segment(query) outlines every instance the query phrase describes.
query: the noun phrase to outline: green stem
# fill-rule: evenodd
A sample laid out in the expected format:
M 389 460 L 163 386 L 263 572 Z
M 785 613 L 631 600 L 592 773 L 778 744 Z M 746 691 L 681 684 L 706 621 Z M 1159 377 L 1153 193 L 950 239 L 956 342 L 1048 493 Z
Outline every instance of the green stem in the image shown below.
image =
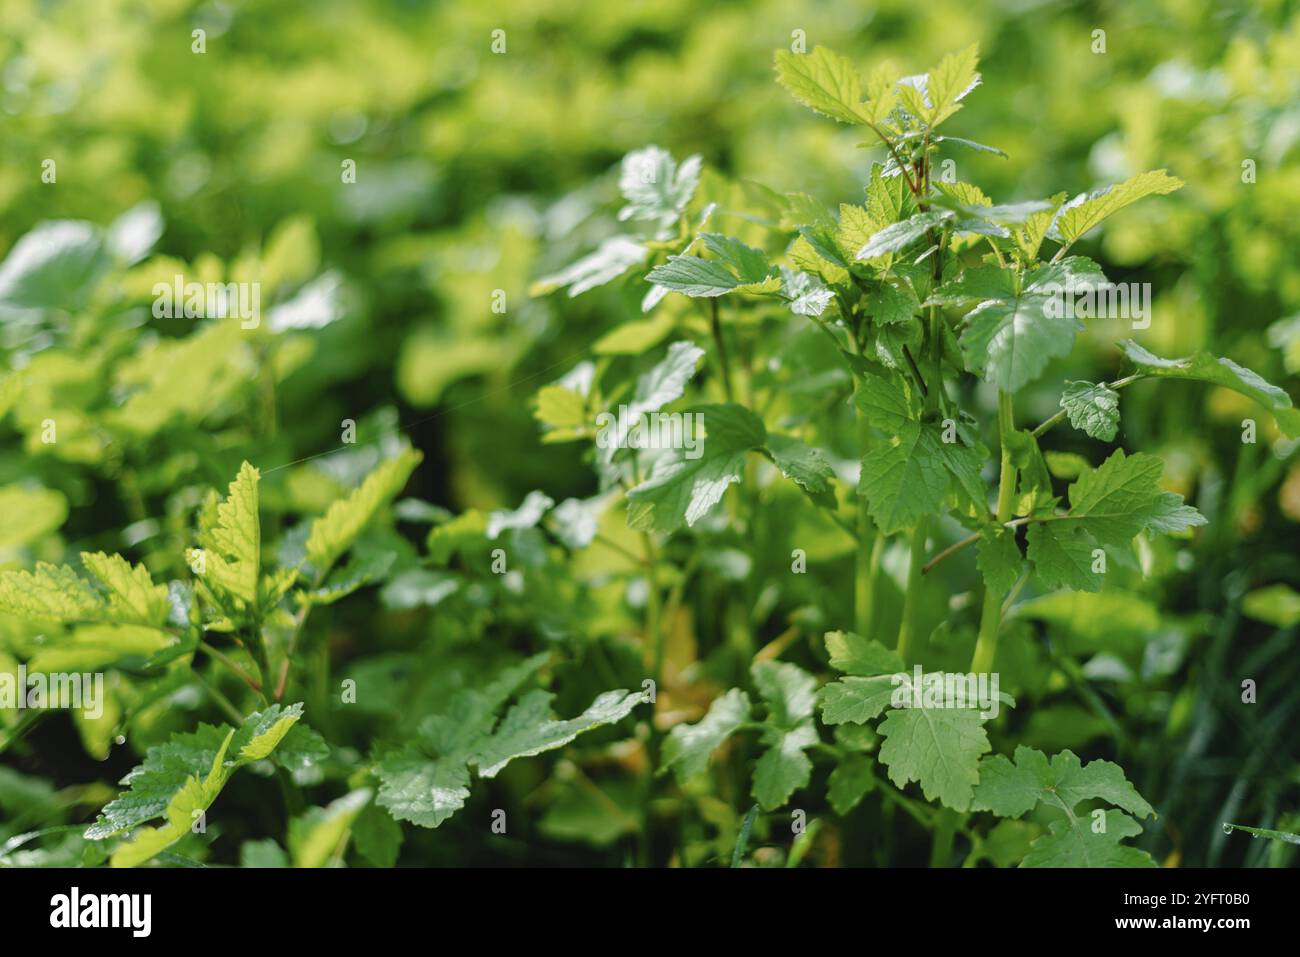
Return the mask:
M 236 726 L 242 724 L 244 716 L 225 695 L 218 690 L 215 685 L 208 681 L 197 671 L 192 672 L 202 686 L 203 685 L 207 693 L 223 712 L 232 719 Z
M 226 667 L 249 686 L 256 693 L 262 696 L 262 685 L 231 659 L 205 641 L 200 640 L 198 647 L 213 659 Z
M 728 402 L 734 402 L 734 393 L 722 327 L 720 320 L 718 299 L 714 296 L 710 301 L 710 320 L 712 335 L 715 342 L 725 393 Z
M 857 528 L 858 534 L 857 563 L 855 578 L 855 625 L 857 633 L 864 638 L 871 638 L 874 622 L 876 575 L 885 539 L 884 534 L 875 528 L 870 515 L 866 498 L 861 495 L 857 497 Z M 869 428 L 864 415 L 859 409 L 857 416 L 859 451 L 865 458 L 870 442 Z
M 954 839 L 958 827 L 959 821 L 957 813 L 949 808 L 942 808 L 936 816 L 935 827 L 933 834 L 930 861 L 930 868 L 936 868 L 947 867 L 951 859 Z
M 657 688 L 662 679 L 662 665 L 664 653 L 664 637 L 661 622 L 661 604 L 657 586 L 655 573 L 657 562 L 657 554 L 649 533 L 642 532 L 642 538 L 648 587 L 646 606 L 646 634 L 652 649 L 652 667 L 651 676 Z
M 646 617 L 646 636 L 651 648 L 651 675 L 657 697 L 661 690 L 665 646 L 662 611 L 656 578 L 657 553 L 650 533 L 642 533 L 647 581 Z M 659 737 L 654 727 L 653 704 L 645 746 L 646 754 L 641 796 L 641 825 L 638 846 L 638 862 L 640 867 L 651 867 L 653 862 L 652 833 L 653 829 L 652 810 L 655 771 L 659 758 Z
M 1000 478 L 997 506 L 997 521 L 1002 524 L 1010 520 L 1013 507 L 1016 482 L 1016 468 L 1012 463 L 1008 438 L 1014 430 L 1014 421 L 1011 394 L 1000 389 L 998 399 L 998 417 L 1001 446 Z M 1001 607 L 1003 596 L 995 589 L 986 587 L 984 596 L 978 635 L 970 670 L 976 674 L 991 671 L 995 656 L 1001 617 Z
M 902 620 L 897 643 L 897 653 L 907 662 L 909 649 L 919 631 L 921 578 L 925 555 L 925 545 L 930 523 L 928 516 L 920 519 L 913 531 L 910 552 L 910 560 L 902 616 Z

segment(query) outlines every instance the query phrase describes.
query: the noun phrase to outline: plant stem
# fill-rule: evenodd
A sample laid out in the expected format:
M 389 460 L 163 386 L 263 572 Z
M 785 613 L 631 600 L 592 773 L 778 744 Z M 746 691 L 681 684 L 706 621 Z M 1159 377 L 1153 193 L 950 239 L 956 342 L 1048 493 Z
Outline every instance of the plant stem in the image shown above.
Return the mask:
M 657 554 L 650 534 L 642 532 L 647 581 L 646 618 L 646 637 L 651 649 L 651 677 L 654 683 L 656 697 L 660 693 L 665 643 L 660 601 L 656 579 Z M 642 784 L 641 805 L 641 825 L 638 846 L 639 866 L 652 867 L 652 842 L 652 804 L 655 768 L 658 763 L 659 742 L 655 727 L 652 704 L 645 747 L 645 772 Z
M 718 354 L 718 359 L 726 397 L 728 402 L 734 402 L 734 395 L 725 343 L 719 313 L 718 299 L 715 297 L 710 299 L 711 330 Z
M 920 519 L 913 531 L 911 542 L 909 567 L 900 629 L 897 642 L 897 653 L 907 662 L 909 650 L 919 630 L 921 577 L 927 535 L 930 523 L 929 516 Z
M 997 521 L 1002 524 L 1010 520 L 1013 506 L 1016 481 L 1016 469 L 1012 463 L 1008 438 L 1014 430 L 1014 422 L 1011 393 L 1000 390 L 998 396 L 998 416 L 1001 453 L 999 490 L 997 504 Z M 970 670 L 975 674 L 991 671 L 994 660 L 1001 617 L 1001 605 L 1003 596 L 997 590 L 986 586 L 978 635 Z
M 226 667 L 242 680 L 256 693 L 262 694 L 262 685 L 227 656 L 206 642 L 201 640 L 198 647 L 215 660 Z
M 894 159 L 903 178 L 912 193 L 919 196 L 920 192 L 919 186 L 913 182 L 907 171 L 907 165 L 900 157 L 895 146 L 875 124 L 867 123 L 866 125 L 879 137 Z
M 662 666 L 664 651 L 664 639 L 661 618 L 661 606 L 655 576 L 655 569 L 657 562 L 657 554 L 649 533 L 642 532 L 642 539 L 645 556 L 644 561 L 647 575 L 646 634 L 652 650 L 652 665 L 651 676 L 657 688 L 662 679 Z
M 946 867 L 951 859 L 954 837 L 959 823 L 957 812 L 947 808 L 941 808 L 936 816 L 935 829 L 933 833 L 930 860 L 930 868 Z
M 884 544 L 885 534 L 875 529 L 870 515 L 866 498 L 858 494 L 857 499 L 858 542 L 855 581 L 855 627 L 858 634 L 865 639 L 871 637 L 874 621 L 876 571 Z M 869 428 L 864 414 L 857 409 L 859 451 L 865 458 L 870 442 Z
M 938 564 L 951 555 L 978 541 L 981 533 L 976 532 L 946 547 L 925 563 L 922 569 L 922 575 L 927 574 Z
M 193 671 L 194 675 L 212 699 L 227 716 L 231 718 L 237 727 L 243 723 L 244 716 L 225 695 L 218 690 L 215 685 L 205 679 L 198 671 Z

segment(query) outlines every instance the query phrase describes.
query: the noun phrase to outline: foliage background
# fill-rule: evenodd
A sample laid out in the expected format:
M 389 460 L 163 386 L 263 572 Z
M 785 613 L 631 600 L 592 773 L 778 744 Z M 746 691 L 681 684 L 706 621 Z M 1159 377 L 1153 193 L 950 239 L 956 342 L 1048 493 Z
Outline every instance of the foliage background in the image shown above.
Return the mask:
M 528 398 L 573 366 L 594 339 L 637 315 L 641 288 L 606 287 L 575 300 L 528 297 L 528 286 L 615 232 L 617 160 L 651 142 L 728 174 L 837 203 L 857 197 L 870 159 L 853 131 L 811 118 L 772 83 L 771 55 L 798 29 L 867 65 L 885 57 L 918 71 L 946 52 L 979 41 L 985 86 L 960 115 L 960 135 L 1002 147 L 1010 158 L 963 154 L 960 173 L 1000 202 L 1086 188 L 1165 166 L 1188 188 L 1128 211 L 1086 246 L 1111 278 L 1153 282 L 1156 322 L 1138 339 L 1163 356 L 1210 348 L 1295 391 L 1300 355 L 1300 16 L 1293 2 L 828 2 L 426 3 L 370 0 L 67 3 L 3 0 L 0 87 L 0 251 L 44 219 L 80 219 L 103 225 L 143 201 L 158 202 L 165 228 L 156 250 L 206 275 L 257 276 L 283 302 L 322 275 L 337 276 L 338 322 L 294 333 L 271 365 L 235 340 L 209 340 L 178 378 L 176 345 L 197 332 L 147 317 L 148 288 L 175 269 L 155 259 L 122 272 L 123 299 L 89 303 L 33 325 L 6 319 L 1 347 L 8 373 L 38 367 L 50 395 L 27 388 L 0 401 L 0 563 L 12 568 L 103 547 L 145 561 L 160 579 L 179 572 L 189 513 L 206 487 L 223 487 L 245 457 L 267 471 L 262 506 L 286 524 L 316 513 L 406 439 L 426 453 L 406 495 L 449 509 L 515 507 L 535 488 L 558 500 L 594 490 L 574 447 L 541 445 Z M 1111 605 L 1044 605 L 1023 623 L 1045 647 L 1083 648 L 1123 663 L 1125 674 L 1055 672 L 1042 706 L 1021 709 L 1011 740 L 1118 760 L 1161 816 L 1141 841 L 1161 862 L 1197 865 L 1285 863 L 1286 848 L 1224 835 L 1221 822 L 1300 828 L 1296 615 L 1242 607 L 1245 596 L 1270 583 L 1300 584 L 1300 471 L 1291 447 L 1241 444 L 1239 422 L 1253 407 L 1231 394 L 1168 383 L 1125 393 L 1123 446 L 1160 453 L 1175 487 L 1211 519 L 1191 547 L 1152 555 Z M 542 568 L 522 599 L 492 604 L 468 587 L 436 607 L 368 592 L 314 622 L 321 668 L 307 700 L 311 724 L 358 754 L 505 655 L 562 646 L 561 701 L 580 709 L 604 684 L 589 677 L 597 656 L 629 687 L 639 686 L 636 607 L 567 583 L 546 585 Z M 636 747 L 611 733 L 572 757 L 539 759 L 476 795 L 469 811 L 433 832 L 409 828 L 401 864 L 621 863 L 631 859 L 636 821 L 626 809 Z M 0 838 L 37 826 L 86 820 L 148 745 L 212 712 L 198 689 L 182 686 L 137 714 L 129 702 L 97 728 L 54 717 L 29 728 L 9 714 L 0 777 Z M 733 589 L 725 553 L 691 587 L 697 619 L 675 636 L 671 703 L 693 718 L 729 677 L 689 666 L 725 638 L 709 612 Z M 926 842 L 862 809 L 816 843 L 812 863 L 925 863 Z M 741 782 L 720 784 L 683 823 L 678 860 L 715 863 L 727 852 L 747 803 Z M 849 618 L 833 542 L 820 555 L 822 594 L 778 602 L 753 624 L 755 649 L 782 632 L 797 609 L 813 608 L 801 641 Z M 1114 375 L 1119 326 L 1093 325 L 1069 361 L 1021 401 L 1043 419 L 1055 409 L 1058 379 Z M 240 841 L 281 833 L 286 813 L 257 800 L 265 781 L 239 783 L 213 859 L 232 860 Z M 974 569 L 954 561 L 926 584 L 935 624 L 978 585 Z M 41 447 L 36 426 L 50 400 L 83 414 L 75 439 Z M 160 413 L 114 420 L 123 385 L 145 381 Z M 0 619 L 0 660 L 25 660 L 35 637 L 19 621 Z M 329 671 L 359 676 L 358 711 L 341 711 L 324 684 Z M 500 840 L 479 823 L 500 806 L 522 827 Z M 360 422 L 361 446 L 333 454 L 343 418 Z M 616 556 L 590 556 L 588 576 L 618 574 Z M 1241 679 L 1260 681 L 1259 705 L 1239 705 Z M 825 788 L 816 778 L 800 804 L 816 817 Z M 207 29 L 207 53 L 190 53 L 190 30 Z M 339 184 L 342 160 L 356 160 L 358 183 Z M 491 30 L 506 30 L 508 53 L 490 53 Z M 1097 446 L 1070 432 L 1076 451 L 1097 461 Z M 57 185 L 39 181 L 45 159 L 57 160 Z M 1242 183 L 1242 160 L 1256 161 L 1258 183 Z M 905 555 L 888 555 L 884 567 L 898 581 Z M 1107 31 L 1107 53 L 1089 50 L 1096 28 Z M 511 304 L 503 316 L 489 308 L 496 288 Z

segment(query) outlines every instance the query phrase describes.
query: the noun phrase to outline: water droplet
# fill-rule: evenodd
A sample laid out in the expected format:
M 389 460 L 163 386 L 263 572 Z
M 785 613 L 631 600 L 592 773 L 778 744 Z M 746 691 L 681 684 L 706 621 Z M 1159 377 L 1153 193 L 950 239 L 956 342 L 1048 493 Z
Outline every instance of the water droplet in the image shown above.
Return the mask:
M 1222 826 L 1224 834 L 1232 835 L 1234 829 L 1232 825 L 1225 822 Z

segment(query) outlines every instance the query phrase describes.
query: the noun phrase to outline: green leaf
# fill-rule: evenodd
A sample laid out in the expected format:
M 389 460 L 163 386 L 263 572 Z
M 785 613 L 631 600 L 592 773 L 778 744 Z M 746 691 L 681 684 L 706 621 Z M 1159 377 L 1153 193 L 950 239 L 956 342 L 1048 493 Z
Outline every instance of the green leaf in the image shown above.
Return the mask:
M 1286 585 L 1279 583 L 1250 591 L 1242 598 L 1242 612 L 1250 618 L 1272 624 L 1280 628 L 1288 628 L 1300 622 L 1300 593 Z
M 528 693 L 505 716 L 496 732 L 477 749 L 472 759 L 479 769 L 480 776 L 491 779 L 513 759 L 535 755 L 564 746 L 581 734 L 607 724 L 617 722 L 630 713 L 635 706 L 648 700 L 646 692 L 632 692 L 621 690 L 602 692 L 583 713 L 572 719 L 558 720 L 551 718 L 550 704 L 555 696 L 549 692 L 538 690 Z
M 634 266 L 638 266 L 644 263 L 648 254 L 647 248 L 641 243 L 627 236 L 616 236 L 603 241 L 596 251 L 580 259 L 558 272 L 539 279 L 530 286 L 529 295 L 542 296 L 563 288 L 567 288 L 569 297 L 574 298 L 591 289 L 600 287 L 621 276 Z
M 184 338 L 165 336 L 137 350 L 134 356 L 118 366 L 116 377 L 129 394 L 124 404 L 105 413 L 106 423 L 138 440 L 151 437 L 170 424 L 197 425 L 211 415 L 229 416 L 231 403 L 236 402 L 236 394 L 246 387 L 247 379 L 241 371 L 244 361 L 247 333 L 237 321 L 213 321 Z
M 1253 399 L 1272 412 L 1281 431 L 1290 439 L 1300 438 L 1300 410 L 1293 408 L 1291 397 L 1282 389 L 1268 382 L 1252 371 L 1237 364 L 1230 359 L 1217 357 L 1204 351 L 1179 359 L 1164 359 L 1154 355 L 1132 340 L 1125 340 L 1119 344 L 1124 353 L 1144 374 L 1155 377 L 1189 379 L 1204 381 L 1230 389 Z
M 353 824 L 370 801 L 373 792 L 365 787 L 353 791 L 323 807 L 314 807 L 289 821 L 288 844 L 293 866 L 300 868 L 317 868 L 327 866 L 332 857 L 339 854 Z
M 587 410 L 587 399 L 580 393 L 560 385 L 548 385 L 539 390 L 535 397 L 534 417 L 548 429 L 542 441 L 553 442 L 581 439 L 590 427 L 590 416 Z
M 510 530 L 522 530 L 536 527 L 546 512 L 555 504 L 554 500 L 541 491 L 535 490 L 528 494 L 517 509 L 495 510 L 489 514 L 485 531 L 486 539 L 495 540 L 504 532 Z
M 132 565 L 119 555 L 110 556 L 102 552 L 94 553 L 83 552 L 80 557 L 84 566 L 109 590 L 106 620 L 121 623 L 158 627 L 166 623 L 170 612 L 170 606 L 167 585 L 154 585 L 147 569 L 142 565 Z
M 961 108 L 961 100 L 980 83 L 980 75 L 976 70 L 979 60 L 978 45 L 973 44 L 963 50 L 946 56 L 927 73 L 924 93 L 929 105 L 921 117 L 932 130 Z
M 405 820 L 425 827 L 436 828 L 462 807 L 469 796 L 470 773 L 468 766 L 478 748 L 489 739 L 496 720 L 496 711 L 530 676 L 547 663 L 550 655 L 542 653 L 504 670 L 483 689 L 463 689 L 453 696 L 445 713 L 430 716 L 421 724 L 419 738 L 384 754 L 375 767 L 375 773 L 381 784 L 375 801 L 399 821 Z
M 750 719 L 751 709 L 750 699 L 743 690 L 733 688 L 713 701 L 704 717 L 694 725 L 678 724 L 672 728 L 664 745 L 661 772 L 671 768 L 681 785 L 705 771 L 711 754 L 725 741 Z
M 984 301 L 967 315 L 967 324 L 958 341 L 967 368 L 1005 391 L 1015 392 L 1042 374 L 1050 359 L 1067 356 L 1072 351 L 1075 334 L 1083 328 L 1083 324 L 1071 316 L 1051 316 L 1044 308 L 1044 299 L 1033 296 L 1023 296 L 1010 299 Z
M 446 565 L 454 554 L 462 551 L 476 543 L 484 541 L 486 537 L 487 517 L 477 510 L 471 509 L 443 524 L 432 528 L 426 540 L 430 561 L 438 565 Z
M 862 637 L 852 632 L 832 631 L 826 633 L 824 638 L 832 667 L 846 674 L 860 676 L 869 676 L 898 673 L 905 669 L 905 664 L 897 652 L 886 647 L 877 640 Z
M 854 259 L 857 251 L 865 245 L 871 237 L 893 221 L 878 222 L 864 206 L 859 205 L 841 204 L 839 208 L 839 222 L 834 235 L 835 245 L 841 261 L 847 263 Z
M 38 561 L 33 572 L 19 570 L 0 572 L 0 611 L 31 619 L 69 622 L 98 620 L 105 612 L 107 606 L 84 579 L 80 578 L 72 568 Z
M 695 451 L 701 453 L 695 458 L 686 457 L 692 450 L 673 450 L 658 459 L 649 478 L 628 493 L 627 523 L 631 528 L 649 531 L 672 531 L 685 525 L 691 527 L 716 506 L 731 483 L 741 481 L 745 452 L 765 446 L 767 435 L 763 423 L 749 410 L 734 404 L 704 406 L 694 410 L 702 415 L 706 436 Z
M 382 757 L 374 770 L 381 783 L 377 801 L 399 820 L 407 820 L 425 827 L 436 827 L 460 809 L 469 795 L 470 765 L 478 765 L 480 777 L 493 777 L 512 760 L 561 747 L 587 731 L 619 720 L 648 698 L 643 692 L 612 691 L 599 695 L 587 710 L 571 720 L 555 720 L 550 714 L 551 693 L 539 690 L 526 693 L 494 730 L 496 711 L 525 680 L 550 659 L 543 653 L 507 670 L 483 689 L 465 689 L 455 695 L 444 714 L 431 716 L 422 723 L 418 739 Z
M 313 523 L 306 545 L 306 557 L 320 574 L 328 569 L 353 543 L 382 507 L 398 495 L 423 456 L 419 450 L 407 449 L 398 455 L 383 462 L 370 473 L 358 488 L 354 489 L 346 498 L 332 504 L 325 514 Z
M 1027 533 L 1029 556 L 1044 583 L 1051 587 L 1068 587 L 1095 592 L 1100 586 L 1100 575 L 1092 570 L 1092 553 L 1095 548 L 1124 548 L 1143 528 L 1158 532 L 1180 531 L 1205 523 L 1204 517 L 1176 494 L 1161 490 L 1158 483 L 1164 463 L 1157 457 L 1143 453 L 1128 456 L 1118 449 L 1098 469 L 1085 471 L 1069 488 L 1070 513 L 1032 526 Z
M 273 762 L 291 772 L 301 771 L 320 765 L 328 759 L 331 753 L 331 747 L 320 734 L 303 723 L 299 722 L 294 724 L 282 738 L 270 757 Z
M 246 841 L 241 844 L 239 863 L 241 867 L 248 868 L 270 869 L 289 868 L 289 857 L 276 841 L 270 838 L 257 841 Z
M 98 281 L 110 264 L 101 229 L 87 222 L 67 220 L 41 222 L 16 242 L 0 265 L 0 305 L 21 309 L 58 309 L 72 312 L 84 305 Z
M 591 350 L 598 355 L 640 355 L 662 342 L 675 328 L 675 318 L 670 314 L 661 312 L 655 316 L 644 319 L 630 320 L 619 325 L 596 340 Z
M 1048 834 L 1038 838 L 1031 844 L 1029 852 L 1021 862 L 1021 867 L 1091 867 L 1106 868 L 1155 867 L 1156 863 L 1147 852 L 1121 843 L 1124 838 L 1136 836 L 1142 832 L 1141 826 L 1119 810 L 1109 810 L 1104 817 L 1104 831 L 1093 831 L 1091 818 L 1053 821 Z
M 866 498 L 869 513 L 883 534 L 890 535 L 914 527 L 921 518 L 942 510 L 949 486 L 949 478 L 939 431 L 930 424 L 906 422 L 892 436 L 870 448 L 863 458 L 858 493 Z
M 1014 866 L 1020 862 L 1028 852 L 1032 841 L 1044 832 L 1036 824 L 1010 819 L 1004 819 L 999 821 L 977 845 L 973 850 L 977 860 L 989 860 L 994 866 L 1004 868 Z
M 142 625 L 155 635 L 170 613 L 167 585 L 154 585 L 145 566 L 134 566 L 120 556 L 82 551 L 82 563 L 108 591 L 107 601 L 69 567 L 37 562 L 35 572 L 16 571 L 0 572 L 0 610 L 27 618 L 65 622 L 101 622 Z
M 110 667 L 141 664 L 177 644 L 177 639 L 170 633 L 157 628 L 137 625 L 96 623 L 78 626 L 71 634 L 49 639 L 40 645 L 27 662 L 29 672 L 94 672 Z
M 628 418 L 634 418 L 649 412 L 657 411 L 683 395 L 687 384 L 694 375 L 700 361 L 706 353 L 703 349 L 688 341 L 679 341 L 669 345 L 664 359 L 639 378 L 632 401 L 628 405 Z
M 700 240 L 719 258 L 709 260 L 689 255 L 669 256 L 665 263 L 654 268 L 646 277 L 649 282 L 692 297 L 715 297 L 731 292 L 754 293 L 775 293 L 781 289 L 781 278 L 774 271 L 763 252 L 725 235 L 705 232 L 700 234 Z
M 401 826 L 383 809 L 373 802 L 364 808 L 352 825 L 352 841 L 358 853 L 375 867 L 390 868 L 396 865 L 404 836 Z
M 1154 816 L 1154 811 L 1129 782 L 1119 766 L 1104 760 L 1094 760 L 1084 766 L 1073 752 L 1066 750 L 1054 756 L 1051 761 L 1040 751 L 1021 745 L 1015 751 L 1014 763 L 1002 755 L 990 755 L 981 762 L 979 783 L 975 791 L 972 810 L 989 811 L 1002 817 L 1019 818 L 1042 802 L 1071 816 L 1082 800 L 1100 799 L 1140 817 Z
M 819 741 L 813 722 L 809 720 L 793 728 L 781 728 L 765 725 L 762 738 L 767 748 L 756 764 L 751 794 L 765 810 L 772 810 L 785 804 L 793 792 L 806 786 L 810 780 L 812 763 L 804 752 Z
M 130 789 L 105 806 L 96 822 L 83 833 L 87 840 L 100 840 L 119 834 L 156 817 L 164 817 L 167 823 L 161 827 L 142 827 L 114 851 L 111 862 L 113 867 L 131 867 L 144 863 L 189 833 L 197 812 L 204 812 L 215 800 L 231 775 L 240 767 L 269 755 L 303 712 L 301 703 L 282 709 L 278 705 L 249 715 L 238 729 L 201 724 L 195 733 L 174 735 L 167 743 L 148 749 L 144 762 L 122 780 Z
M 909 205 L 909 194 L 906 183 L 902 176 L 886 176 L 884 164 L 877 163 L 872 165 L 871 176 L 865 190 L 867 196 L 866 207 L 870 217 L 877 230 L 900 221 Z
M 888 767 L 890 780 L 901 788 L 911 781 L 919 781 L 926 800 L 937 800 L 954 810 L 965 811 L 970 805 L 974 787 L 978 783 L 980 756 L 990 748 L 979 712 L 971 709 L 907 708 L 891 711 L 877 729 L 884 739 L 880 751 L 880 760 Z
M 398 821 L 408 821 L 424 827 L 435 828 L 463 807 L 469 796 L 470 774 L 465 762 L 466 755 L 458 753 L 444 758 L 430 759 L 412 745 L 399 751 L 390 752 L 376 768 L 376 774 L 381 782 L 378 801 Z
M 300 703 L 283 709 L 276 703 L 266 709 L 249 716 L 237 731 L 231 741 L 230 749 L 235 753 L 241 763 L 262 760 L 269 757 L 301 717 L 303 708 Z
M 927 232 L 950 218 L 952 214 L 946 211 L 929 211 L 914 215 L 906 220 L 888 225 L 873 235 L 856 253 L 854 258 L 859 261 L 873 259 L 886 254 L 898 252 L 925 236 Z
M 396 551 L 383 551 L 364 556 L 354 556 L 345 567 L 333 570 L 320 588 L 299 592 L 299 600 L 305 604 L 318 605 L 333 604 L 363 587 L 381 580 L 387 575 L 397 557 Z
M 927 300 L 927 304 L 945 305 L 994 299 L 1006 300 L 1015 296 L 1014 274 L 995 265 L 982 265 L 964 270 L 957 278 L 940 286 Z
M 200 550 L 190 550 L 191 566 L 195 566 L 196 552 L 201 550 L 201 576 L 204 582 L 251 605 L 256 602 L 260 565 L 261 536 L 258 509 L 258 484 L 260 477 L 258 470 L 245 461 L 235 479 L 230 484 L 227 498 L 216 505 L 215 516 L 201 515 L 199 536 Z
M 823 723 L 829 725 L 862 724 L 879 716 L 891 703 L 895 691 L 899 684 L 892 674 L 879 674 L 868 677 L 849 676 L 827 684 L 820 691 L 819 698 Z
M 834 293 L 817 278 L 805 272 L 797 272 L 784 267 L 780 267 L 782 278 L 782 296 L 786 299 L 793 314 L 803 316 L 820 316 L 834 297 Z
M 1067 356 L 1072 349 L 1075 335 L 1084 325 L 1062 307 L 1061 292 L 1104 283 L 1106 278 L 1096 264 L 1083 257 L 1071 257 L 1036 270 L 1028 276 L 1021 292 L 1011 296 L 983 301 L 967 314 L 959 343 L 967 369 L 1006 391 L 1016 391 L 1040 376 L 1051 358 Z
M 782 474 L 805 490 L 813 500 L 829 508 L 835 508 L 833 489 L 835 473 L 821 450 L 807 445 L 795 437 L 768 433 L 765 450 Z
M 1002 438 L 1010 454 L 1011 461 L 1018 471 L 1018 493 L 1015 503 L 1015 514 L 1019 516 L 1035 515 L 1054 506 L 1058 500 L 1053 490 L 1051 476 L 1036 437 L 1028 430 L 1014 430 Z
M 863 415 L 869 424 L 887 432 L 896 432 L 920 417 L 922 406 L 921 397 L 906 379 L 897 373 L 881 376 L 871 372 L 863 372 L 859 377 L 855 388 L 854 399 L 855 408 Z
M 1056 212 L 1067 197 L 1063 192 L 1052 197 L 1048 202 L 1048 208 L 1030 215 L 1026 218 L 1023 226 L 1013 229 L 1013 238 L 1023 262 L 1030 263 L 1036 260 L 1043 240 L 1046 238 L 1055 218 Z
M 14 484 L 0 487 L 0 515 L 6 516 L 0 531 L 0 554 L 35 543 L 61 526 L 67 517 L 68 503 L 64 495 L 56 490 Z M 0 418 L 4 417 L 3 402 L 0 402 Z
M 115 868 L 129 868 L 139 866 L 161 853 L 189 833 L 194 821 L 210 806 L 220 788 L 219 782 L 213 789 L 197 777 L 192 777 L 175 793 L 162 814 L 167 824 L 160 827 L 143 827 L 136 831 L 131 838 L 118 846 L 111 856 L 110 865 Z
M 872 760 L 860 755 L 850 754 L 841 760 L 828 779 L 828 800 L 836 814 L 843 816 L 848 814 L 875 785 L 875 780 Z
M 934 143 L 953 143 L 973 151 L 986 153 L 1000 156 L 1004 158 L 1008 156 L 1003 150 L 969 139 L 946 135 L 932 137 Z M 1016 206 L 1031 206 L 1032 202 L 1021 204 L 1012 204 Z
M 942 432 L 938 447 L 939 457 L 950 479 L 950 488 L 954 490 L 962 512 L 981 519 L 988 514 L 988 492 L 981 475 L 981 469 L 988 455 L 987 449 L 982 444 L 974 446 L 963 445 L 956 441 L 950 442 L 944 441 Z
M 757 689 L 769 712 L 767 721 L 784 729 L 793 729 L 812 716 L 816 698 L 816 681 L 813 676 L 796 665 L 787 662 L 763 661 L 751 666 L 751 676 Z
M 858 124 L 865 123 L 870 114 L 863 108 L 860 75 L 850 60 L 822 46 L 817 46 L 810 54 L 799 54 L 784 50 L 776 51 L 775 62 L 778 81 L 797 101 L 815 111 L 843 123 Z
M 1163 462 L 1159 457 L 1145 453 L 1126 454 L 1118 449 L 1096 469 L 1085 472 L 1069 487 L 1070 515 L 1075 518 L 1087 518 L 1086 529 L 1096 538 L 1120 543 L 1130 539 L 1145 527 L 1162 494 L 1158 484 L 1163 468 Z
M 885 325 L 905 322 L 913 317 L 920 309 L 920 304 L 911 287 L 905 284 L 898 285 L 888 282 L 884 282 L 866 297 L 866 305 L 875 323 Z
M 625 155 L 621 163 L 619 188 L 628 203 L 618 212 L 618 220 L 656 220 L 665 225 L 677 219 L 690 201 L 699 183 L 702 161 L 699 155 L 690 156 L 678 166 L 669 152 L 656 146 L 648 146 Z
M 142 764 L 134 769 L 121 781 L 130 788 L 104 807 L 96 821 L 86 829 L 84 836 L 91 840 L 100 840 L 120 833 L 163 814 L 172 798 L 191 777 L 208 773 L 219 751 L 228 740 L 230 728 L 201 724 L 194 732 L 173 735 L 166 743 L 148 748 Z
M 987 588 L 999 595 L 1008 594 L 1020 575 L 1023 561 L 1013 530 L 998 526 L 986 526 L 981 532 L 977 547 L 976 564 L 983 576 Z
M 1069 381 L 1062 395 L 1060 405 L 1066 412 L 1072 426 L 1097 439 L 1108 442 L 1112 441 L 1117 433 L 1120 416 L 1118 406 L 1119 394 L 1104 383 L 1096 384 L 1084 381 Z
M 1101 588 L 1102 575 L 1092 570 L 1095 544 L 1076 524 L 1061 521 L 1030 525 L 1026 533 L 1029 558 L 1042 585 L 1048 588 L 1066 588 L 1084 591 L 1097 591 Z
M 1168 194 L 1182 187 L 1184 181 L 1168 175 L 1164 169 L 1138 174 L 1119 184 L 1077 196 L 1059 209 L 1047 235 L 1068 246 L 1112 214 L 1146 196 Z
M 666 263 L 654 268 L 646 277 L 650 283 L 693 297 L 718 297 L 739 288 L 743 283 L 721 262 L 688 255 L 669 257 Z

